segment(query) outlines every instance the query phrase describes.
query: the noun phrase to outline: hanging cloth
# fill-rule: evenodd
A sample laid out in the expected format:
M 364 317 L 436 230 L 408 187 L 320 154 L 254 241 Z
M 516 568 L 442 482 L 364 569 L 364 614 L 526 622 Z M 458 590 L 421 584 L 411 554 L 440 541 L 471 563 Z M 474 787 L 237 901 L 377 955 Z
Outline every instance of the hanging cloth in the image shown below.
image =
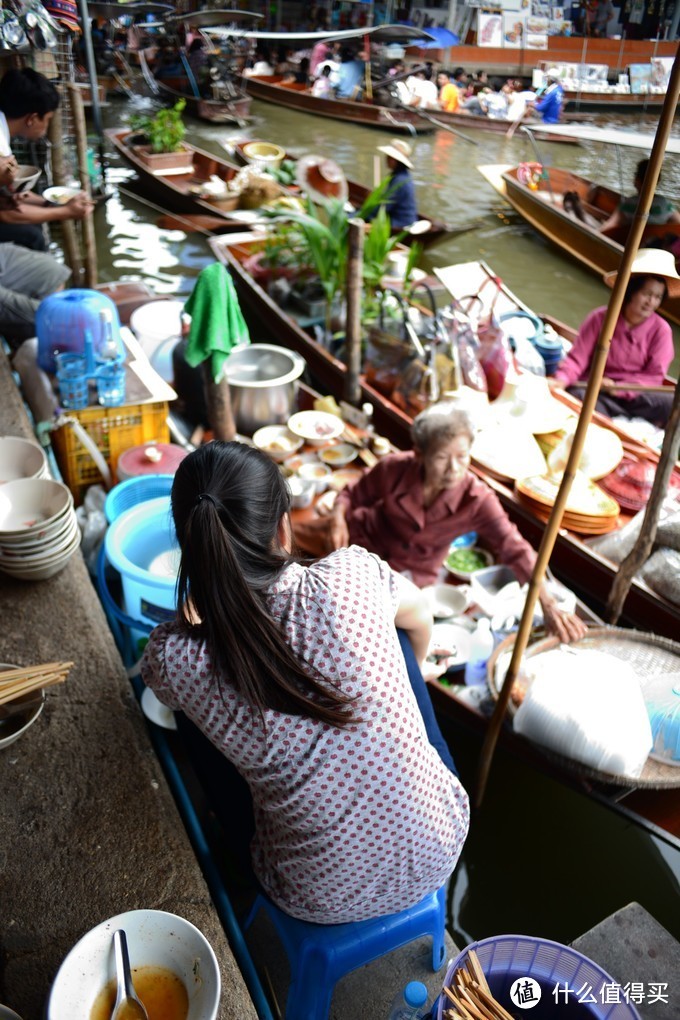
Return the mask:
M 237 345 L 250 342 L 249 332 L 241 311 L 232 278 L 223 265 L 216 262 L 201 271 L 193 290 L 184 308 L 192 319 L 185 360 L 193 368 L 212 357 L 211 372 L 214 382 L 219 382 L 222 376 L 226 359 L 233 348 Z

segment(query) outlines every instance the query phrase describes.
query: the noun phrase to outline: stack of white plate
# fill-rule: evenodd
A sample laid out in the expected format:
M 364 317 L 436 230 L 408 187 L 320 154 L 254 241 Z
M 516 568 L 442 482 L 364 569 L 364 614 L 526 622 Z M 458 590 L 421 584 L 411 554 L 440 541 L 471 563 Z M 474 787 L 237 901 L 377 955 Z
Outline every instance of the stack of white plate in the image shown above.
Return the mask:
M 47 579 L 60 571 L 79 547 L 81 538 L 70 491 L 64 484 L 48 478 L 27 478 L 8 482 L 0 487 L 0 570 L 14 577 L 27 580 Z
M 23 478 L 49 478 L 47 460 L 42 448 L 35 443 L 24 438 L 12 436 L 0 436 L 0 485 L 7 482 Z

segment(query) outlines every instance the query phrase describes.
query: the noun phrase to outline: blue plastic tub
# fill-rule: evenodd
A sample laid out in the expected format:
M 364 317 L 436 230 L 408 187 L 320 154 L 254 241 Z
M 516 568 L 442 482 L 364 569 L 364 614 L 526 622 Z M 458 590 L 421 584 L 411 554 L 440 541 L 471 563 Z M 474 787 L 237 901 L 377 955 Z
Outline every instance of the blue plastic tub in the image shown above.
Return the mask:
M 174 475 L 168 474 L 147 474 L 136 476 L 118 484 L 107 494 L 104 507 L 105 515 L 109 524 L 120 517 L 122 513 L 143 502 L 164 496 L 170 496 Z
M 105 538 L 105 551 L 108 562 L 120 573 L 125 613 L 152 626 L 175 617 L 175 591 L 179 560 L 179 550 L 171 517 L 169 496 L 164 496 L 143 502 L 121 514 L 108 528 Z
M 549 940 L 524 935 L 500 935 L 475 942 L 464 949 L 448 968 L 444 984 L 451 988 L 454 972 L 464 965 L 469 950 L 475 951 L 494 997 L 510 1013 L 517 1015 L 519 1009 L 533 1020 L 640 1020 L 639 1014 L 633 1005 L 625 1000 L 622 987 L 597 964 L 572 948 Z M 437 1005 L 436 1018 L 441 1020 L 447 999 L 443 991 Z M 539 999 L 529 1009 L 529 1000 L 522 998 L 532 994 Z M 526 978 L 538 983 L 539 989 L 535 990 L 526 984 Z M 614 989 L 618 989 L 620 1001 L 616 1003 Z

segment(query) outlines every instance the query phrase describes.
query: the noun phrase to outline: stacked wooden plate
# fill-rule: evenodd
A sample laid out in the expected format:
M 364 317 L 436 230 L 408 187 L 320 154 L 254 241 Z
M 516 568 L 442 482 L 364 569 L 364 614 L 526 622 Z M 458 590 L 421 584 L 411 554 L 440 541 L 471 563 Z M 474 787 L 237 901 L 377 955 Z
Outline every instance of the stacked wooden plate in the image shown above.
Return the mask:
M 606 533 L 616 528 L 620 509 L 619 504 L 593 482 L 580 472 L 577 472 L 570 491 L 562 521 L 564 527 L 576 533 L 594 535 Z M 538 475 L 516 481 L 515 487 L 519 500 L 530 508 L 539 519 L 547 522 L 557 496 L 560 478 L 547 475 Z

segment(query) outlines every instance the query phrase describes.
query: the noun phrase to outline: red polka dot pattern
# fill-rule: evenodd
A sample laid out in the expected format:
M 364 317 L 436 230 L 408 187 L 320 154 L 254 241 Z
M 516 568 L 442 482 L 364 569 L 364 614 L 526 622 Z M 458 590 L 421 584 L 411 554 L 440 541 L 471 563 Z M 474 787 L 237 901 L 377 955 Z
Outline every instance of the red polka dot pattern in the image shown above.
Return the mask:
M 404 909 L 443 884 L 457 862 L 469 826 L 468 796 L 428 742 L 422 718 L 410 686 L 394 625 L 399 593 L 389 565 L 362 549 L 350 546 L 309 567 L 290 563 L 269 593 L 269 610 L 282 625 L 295 651 L 313 672 L 354 697 L 354 723 L 342 729 L 302 717 L 267 710 L 265 733 L 259 717 L 227 682 L 222 684 L 226 705 L 211 678 L 211 664 L 203 645 L 181 633 L 173 623 L 160 625 L 152 634 L 143 662 L 143 678 L 165 704 L 184 711 L 247 779 L 253 798 L 256 822 L 253 861 L 257 875 L 271 898 L 290 914 L 316 923 L 360 920 Z

